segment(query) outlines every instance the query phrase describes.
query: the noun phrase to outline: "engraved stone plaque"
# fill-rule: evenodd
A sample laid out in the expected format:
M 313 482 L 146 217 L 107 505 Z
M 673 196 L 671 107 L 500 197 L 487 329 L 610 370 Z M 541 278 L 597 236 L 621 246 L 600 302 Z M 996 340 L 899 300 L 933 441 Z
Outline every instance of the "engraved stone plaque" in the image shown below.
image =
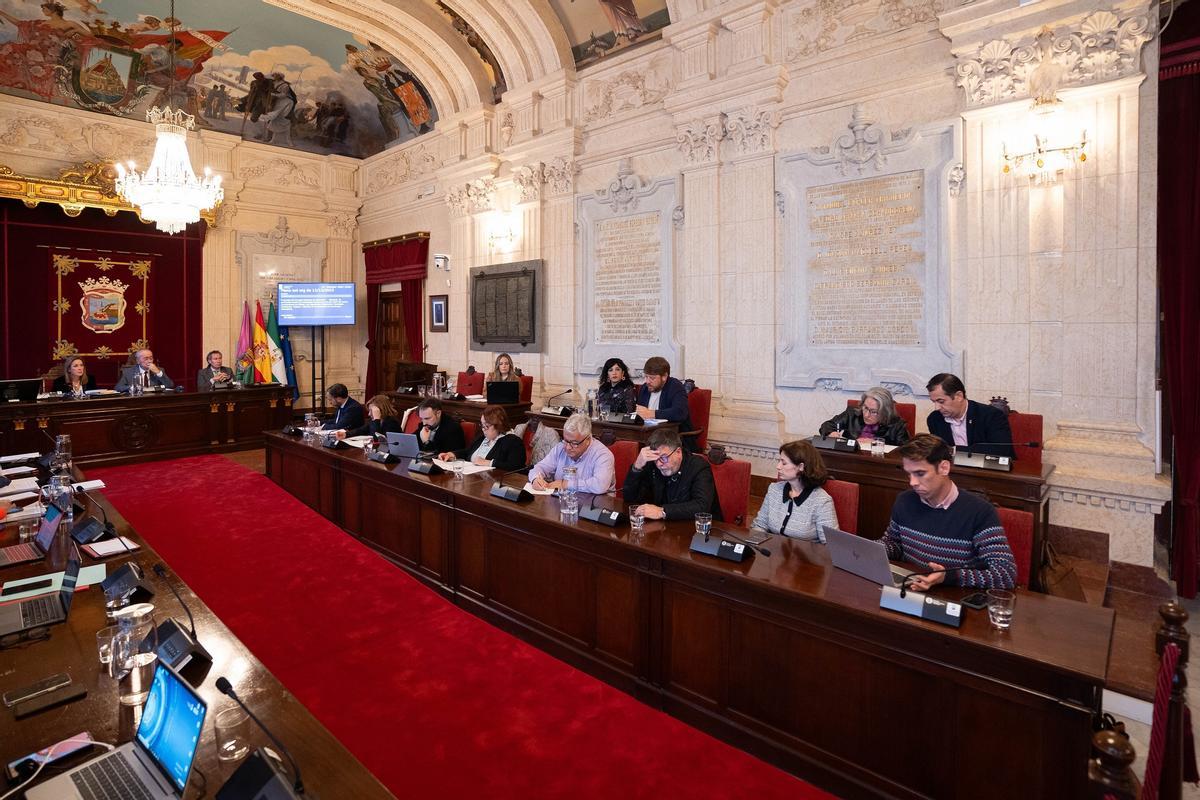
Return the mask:
M 516 352 L 537 352 L 539 345 L 541 279 L 541 260 L 533 260 L 471 269 L 470 324 L 472 348 L 480 350 L 502 348 Z

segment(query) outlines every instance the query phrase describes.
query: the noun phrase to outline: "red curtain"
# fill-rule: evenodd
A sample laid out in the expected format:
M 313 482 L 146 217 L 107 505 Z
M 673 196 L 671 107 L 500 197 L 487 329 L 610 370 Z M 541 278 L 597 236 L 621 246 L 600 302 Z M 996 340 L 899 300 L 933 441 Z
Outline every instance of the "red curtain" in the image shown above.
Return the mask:
M 1196 2 L 1182 6 L 1165 36 L 1160 67 L 1159 113 L 1158 242 L 1160 307 L 1162 312 L 1162 356 L 1171 422 L 1174 429 L 1173 466 L 1176 504 L 1173 531 L 1173 570 L 1179 595 L 1190 598 L 1196 596 L 1200 571 L 1200 417 L 1200 281 L 1200 23 Z
M 368 326 L 368 366 L 365 391 L 368 398 L 376 394 L 378 378 L 375 349 L 378 337 L 378 315 L 381 284 L 401 282 L 405 331 L 413 360 L 423 359 L 423 302 L 428 253 L 428 238 L 423 236 L 385 245 L 364 247 L 366 271 Z

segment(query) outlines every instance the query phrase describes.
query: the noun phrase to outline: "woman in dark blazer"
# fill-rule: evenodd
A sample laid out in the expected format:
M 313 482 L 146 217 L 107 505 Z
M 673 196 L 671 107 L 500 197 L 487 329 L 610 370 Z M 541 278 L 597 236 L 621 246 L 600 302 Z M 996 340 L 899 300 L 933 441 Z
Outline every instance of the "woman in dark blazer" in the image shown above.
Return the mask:
M 76 397 L 83 397 L 86 391 L 95 389 L 95 378 L 87 373 L 86 366 L 82 358 L 78 356 L 70 356 L 64 360 L 64 375 L 56 378 L 53 382 L 52 391 L 67 394 Z
M 389 432 L 401 433 L 402 429 L 397 413 L 391 400 L 387 395 L 377 394 L 367 404 L 367 419 L 363 425 L 343 432 L 339 432 L 339 438 L 368 435 L 384 435 Z
M 440 453 L 438 457 L 443 461 L 468 460 L 472 463 L 508 471 L 520 469 L 526 465 L 526 454 L 524 444 L 520 437 L 508 432 L 508 422 L 504 409 L 497 405 L 489 405 L 482 411 L 478 434 L 474 441 L 466 447 L 456 451 Z
M 637 390 L 629 376 L 628 368 L 622 359 L 613 357 L 606 361 L 600 375 L 597 401 L 599 405 L 607 405 L 612 413 L 630 414 L 635 411 L 637 403 Z
M 823 423 L 819 429 L 820 435 L 868 441 L 881 438 L 889 445 L 902 445 L 909 441 L 910 437 L 904 420 L 896 413 L 894 401 L 890 391 L 882 387 L 873 387 L 862 393 L 859 406 L 850 408 Z

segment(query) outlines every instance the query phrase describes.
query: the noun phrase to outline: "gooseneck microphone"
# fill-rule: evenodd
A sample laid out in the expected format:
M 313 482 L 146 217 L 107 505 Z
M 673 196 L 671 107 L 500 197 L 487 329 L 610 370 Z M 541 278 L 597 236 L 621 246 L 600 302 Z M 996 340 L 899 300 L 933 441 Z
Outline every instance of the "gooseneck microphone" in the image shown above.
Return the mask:
M 152 567 L 154 572 L 168 587 L 184 611 L 189 621 L 189 628 L 185 630 L 175 619 L 171 618 L 160 623 L 157 631 L 159 643 L 157 652 L 169 665 L 181 671 L 195 664 L 211 664 L 212 658 L 206 648 L 199 642 L 192 613 L 172 582 L 168 581 L 165 567 L 161 562 Z
M 989 569 L 989 564 L 985 559 L 976 557 L 969 560 L 958 566 L 916 571 L 907 574 L 903 577 L 899 589 L 901 598 L 905 598 L 909 579 L 914 577 L 953 572 L 970 569 L 975 570 Z
M 730 531 L 719 531 L 720 536 L 730 538 L 738 542 L 743 544 L 753 550 L 760 555 L 767 557 L 771 557 L 771 551 L 767 548 L 763 547 L 748 540 Z
M 304 790 L 299 767 L 288 750 L 237 695 L 227 677 L 222 676 L 217 678 L 215 685 L 218 690 L 236 702 L 281 751 L 287 758 L 291 766 L 295 777 L 293 789 L 297 795 L 304 795 Z

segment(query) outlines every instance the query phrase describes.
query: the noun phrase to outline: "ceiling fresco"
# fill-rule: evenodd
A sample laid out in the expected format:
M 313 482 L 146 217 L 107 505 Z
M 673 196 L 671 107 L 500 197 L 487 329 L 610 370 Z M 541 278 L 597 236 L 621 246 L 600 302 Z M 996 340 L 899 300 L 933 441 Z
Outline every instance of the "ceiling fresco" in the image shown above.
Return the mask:
M 633 45 L 659 38 L 661 29 L 670 23 L 666 0 L 550 0 L 550 4 L 563 24 L 572 46 L 572 53 L 577 66 L 581 67 Z
M 132 119 L 144 119 L 147 108 L 169 101 L 196 116 L 196 126 L 310 152 L 365 157 L 434 129 L 439 114 L 424 86 L 400 61 L 376 45 L 319 22 L 258 2 L 223 3 L 176 0 L 174 83 L 171 79 L 171 22 L 166 1 L 159 10 L 142 0 L 61 0 L 0 0 L 0 92 Z

